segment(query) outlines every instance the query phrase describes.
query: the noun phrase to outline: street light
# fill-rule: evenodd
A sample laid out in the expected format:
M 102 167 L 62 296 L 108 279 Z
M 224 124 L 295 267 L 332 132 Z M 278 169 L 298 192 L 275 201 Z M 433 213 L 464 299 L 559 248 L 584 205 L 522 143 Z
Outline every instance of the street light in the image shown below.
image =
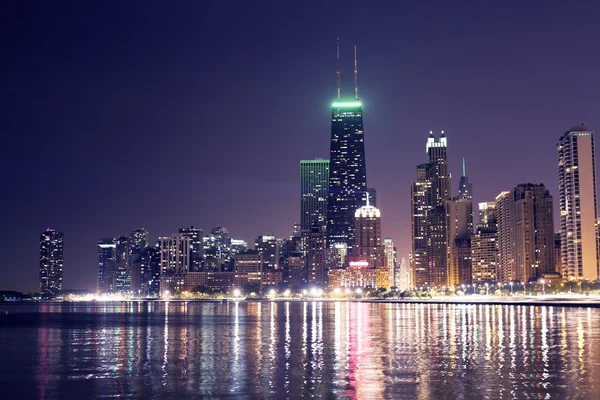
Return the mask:
M 486 296 L 489 294 L 488 289 L 489 285 L 486 281 L 485 285 L 486 289 Z
M 511 296 L 513 296 L 513 284 L 512 280 L 509 284 L 511 289 Z
M 237 288 L 233 290 L 233 295 L 234 297 L 238 297 L 242 294 L 241 293 L 240 289 L 237 289 Z

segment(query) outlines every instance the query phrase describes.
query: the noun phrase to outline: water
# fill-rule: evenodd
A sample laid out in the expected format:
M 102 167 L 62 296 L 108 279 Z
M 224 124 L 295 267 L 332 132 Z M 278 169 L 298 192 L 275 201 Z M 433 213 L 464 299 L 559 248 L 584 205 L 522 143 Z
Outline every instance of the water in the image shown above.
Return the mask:
M 263 302 L 219 303 L 215 302 L 123 303 L 108 304 L 0 304 L 0 399 L 63 399 L 128 397 L 145 399 L 196 398 L 284 398 L 431 399 L 535 398 L 540 399 L 600 399 L 600 309 L 537 306 L 290 302 Z

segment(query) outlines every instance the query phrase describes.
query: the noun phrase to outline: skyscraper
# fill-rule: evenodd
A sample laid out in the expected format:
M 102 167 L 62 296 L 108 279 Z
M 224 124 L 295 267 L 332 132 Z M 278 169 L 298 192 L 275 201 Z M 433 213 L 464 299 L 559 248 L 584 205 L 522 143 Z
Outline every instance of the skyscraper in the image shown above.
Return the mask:
M 396 281 L 396 249 L 393 242 L 391 238 L 384 238 L 384 262 L 389 274 L 389 280 L 390 286 L 398 286 L 398 283 Z
M 496 203 L 493 201 L 479 203 L 479 222 L 471 241 L 472 267 L 472 282 L 476 283 L 489 282 L 497 282 L 497 272 L 499 255 L 498 254 L 498 232 L 495 214 Z
M 381 215 L 379 209 L 370 205 L 367 198 L 367 205 L 356 210 L 355 215 L 355 246 L 353 249 L 353 256 L 362 261 L 367 261 L 371 268 L 387 267 L 384 261 L 384 248 L 382 240 L 381 227 Z
M 307 279 L 308 283 L 323 285 L 327 284 L 326 252 L 325 241 L 325 234 L 321 226 L 320 227 L 316 222 L 311 228 L 307 244 Z
M 189 228 L 180 228 L 178 233 L 182 234 L 190 239 L 190 272 L 199 272 L 203 270 L 203 261 L 204 255 L 203 240 L 203 231 L 199 228 L 195 228 L 193 225 Z
M 327 201 L 329 193 L 329 160 L 324 160 L 320 157 L 313 160 L 300 160 L 301 196 L 301 220 L 300 227 L 302 233 L 307 234 L 310 230 L 312 224 L 316 221 L 325 228 L 327 215 Z
M 361 102 L 356 99 L 352 101 L 337 101 L 332 104 L 332 124 L 331 135 L 329 192 L 327 208 L 327 247 L 331 247 L 336 243 L 345 243 L 351 249 L 354 245 L 354 212 L 364 204 L 364 199 L 367 188 L 367 184 L 363 126 L 363 112 Z
M 447 139 L 443 131 L 437 141 L 431 131 L 426 142 L 426 163 L 417 166 L 417 180 L 413 183 L 411 191 L 411 200 L 412 248 L 410 257 L 413 280 L 413 287 L 432 286 L 447 286 L 450 282 L 450 272 L 448 268 L 448 239 L 447 232 L 446 203 L 451 197 L 450 176 L 448 171 L 447 148 Z
M 216 227 L 211 230 L 211 234 L 203 239 L 205 271 L 218 271 L 232 269 L 231 239 L 227 228 L 223 227 Z
M 142 250 L 140 260 L 140 293 L 145 295 L 154 296 L 159 295 L 160 285 L 160 252 L 158 248 L 153 246 L 149 246 Z
M 595 225 L 598 217 L 597 212 L 595 165 L 594 132 L 589 130 L 584 125 L 574 126 L 562 136 L 557 143 L 561 245 L 561 261 L 563 278 L 570 279 L 598 279 L 599 275 L 598 266 L 598 249 Z
M 131 274 L 130 265 L 130 245 L 129 238 L 125 236 L 122 236 L 117 239 L 116 246 L 115 271 L 116 275 L 115 288 L 117 292 L 125 293 L 130 291 Z
M 500 261 L 498 279 L 502 282 L 508 282 L 514 280 L 525 282 L 554 272 L 554 238 L 552 198 L 543 184 L 520 184 L 511 191 L 501 193 L 496 199 L 496 215 L 498 222 L 498 240 Z
M 111 293 L 116 291 L 116 242 L 114 238 L 98 239 L 98 293 Z
M 168 237 L 159 237 L 160 263 L 160 269 L 161 275 L 175 274 L 178 275 L 185 275 L 190 270 L 191 250 L 191 239 L 183 234 L 181 233 L 175 233 Z
M 131 292 L 138 293 L 141 291 L 141 255 L 143 250 L 148 246 L 149 238 L 149 233 L 144 228 L 140 228 L 133 231 L 130 235 L 130 255 L 129 259 L 130 267 L 129 267 L 131 279 L 131 285 L 130 283 Z
M 42 295 L 58 295 L 62 290 L 63 262 L 63 233 L 52 229 L 48 229 L 40 234 L 40 256 L 39 279 L 39 290 Z

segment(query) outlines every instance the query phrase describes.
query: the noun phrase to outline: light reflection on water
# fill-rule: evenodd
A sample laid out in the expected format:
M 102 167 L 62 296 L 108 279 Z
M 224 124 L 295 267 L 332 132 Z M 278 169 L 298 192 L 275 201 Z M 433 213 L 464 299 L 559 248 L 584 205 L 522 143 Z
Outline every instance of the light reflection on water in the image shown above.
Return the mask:
M 0 305 L 0 387 L 4 388 L 2 398 L 29 398 L 52 399 L 105 397 L 170 398 L 201 396 L 220 398 L 284 398 L 317 397 L 375 399 L 382 398 L 431 399 L 486 398 L 600 398 L 600 309 L 534 306 L 299 302 L 184 302 L 152 303 L 134 302 L 114 304 L 32 304 Z

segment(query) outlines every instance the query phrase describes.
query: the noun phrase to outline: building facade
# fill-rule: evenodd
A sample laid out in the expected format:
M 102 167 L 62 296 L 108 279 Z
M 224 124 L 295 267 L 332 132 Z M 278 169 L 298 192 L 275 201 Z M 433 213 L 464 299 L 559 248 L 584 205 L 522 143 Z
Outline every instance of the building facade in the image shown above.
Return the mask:
M 582 125 L 573 127 L 562 135 L 557 144 L 561 249 L 561 262 L 563 278 L 571 280 L 580 279 L 587 279 L 594 280 L 599 278 L 597 236 L 595 226 L 598 217 L 597 212 L 597 195 L 595 171 L 595 159 L 594 132 Z
M 498 246 L 499 256 L 498 281 L 505 283 L 512 281 L 526 282 L 555 272 L 554 251 L 554 234 L 552 198 L 543 184 L 520 184 L 509 192 L 503 192 L 497 196 L 496 201 L 495 213 L 498 225 Z
M 322 227 L 317 224 L 313 224 L 308 238 L 306 255 L 307 253 L 307 280 L 309 284 L 323 285 L 323 286 L 327 285 L 326 250 L 326 237 Z
M 189 238 L 190 240 L 190 272 L 198 272 L 203 271 L 204 252 L 203 235 L 203 231 L 199 228 L 192 226 L 188 228 L 180 228 L 179 233 Z
M 44 295 L 54 296 L 60 294 L 62 290 L 63 268 L 63 233 L 52 229 L 48 229 L 40 234 L 40 255 L 39 278 L 39 292 Z
M 98 293 L 112 293 L 116 292 L 116 240 L 113 238 L 98 239 Z
M 329 181 L 329 194 L 327 204 L 327 224 L 326 239 L 328 249 L 336 243 L 345 243 L 350 250 L 354 244 L 354 212 L 365 203 L 365 199 L 367 188 L 367 181 L 363 126 L 363 113 L 361 101 L 355 100 L 353 101 L 336 101 L 332 107 L 332 118 Z
M 191 261 L 191 239 L 180 232 L 167 237 L 160 237 L 159 240 L 160 262 L 160 268 L 161 276 L 172 274 L 183 275 L 190 271 Z
M 479 204 L 479 221 L 471 241 L 472 267 L 472 283 L 490 283 L 498 281 L 498 261 L 499 257 L 498 248 L 498 231 L 495 214 L 495 201 L 483 202 Z
M 327 201 L 329 194 L 329 160 L 324 160 L 320 158 L 312 160 L 300 160 L 300 176 L 301 200 L 300 204 L 301 216 L 300 229 L 302 234 L 305 235 L 309 232 L 312 225 L 316 222 L 325 229 L 327 216 Z

